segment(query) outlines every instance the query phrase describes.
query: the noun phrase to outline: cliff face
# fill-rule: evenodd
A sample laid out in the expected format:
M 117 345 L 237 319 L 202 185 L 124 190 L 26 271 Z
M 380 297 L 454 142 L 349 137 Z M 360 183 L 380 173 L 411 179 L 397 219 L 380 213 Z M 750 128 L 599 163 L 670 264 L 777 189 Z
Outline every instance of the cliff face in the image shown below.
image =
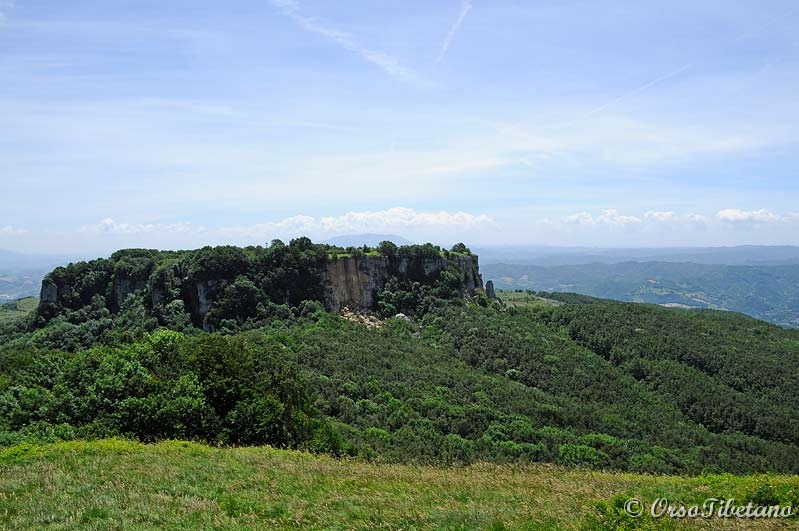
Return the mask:
M 392 272 L 389 259 L 383 256 L 367 256 L 360 259 L 350 257 L 337 260 L 328 264 L 324 275 L 325 289 L 325 305 L 329 310 L 338 311 L 345 306 L 351 309 L 374 309 L 377 303 L 377 293 L 383 289 Z M 399 258 L 396 265 L 397 278 L 423 282 L 433 281 L 452 264 L 456 266 L 465 290 L 470 296 L 474 296 L 477 289 L 482 288 L 482 282 L 479 272 L 477 257 L 473 255 L 454 255 L 449 257 L 416 259 Z
M 377 292 L 382 290 L 389 275 L 387 257 L 366 257 L 362 259 L 351 257 L 340 259 L 328 264 L 324 273 L 325 293 L 325 305 L 328 310 L 337 311 L 344 307 L 355 309 L 373 308 L 377 304 L 376 296 Z
M 58 287 L 56 283 L 50 282 L 45 278 L 42 283 L 40 294 L 40 307 L 43 305 L 50 305 L 58 303 L 59 298 L 58 295 Z
M 118 311 L 121 307 L 128 295 L 145 290 L 147 283 L 146 279 L 115 278 L 113 282 L 113 311 Z

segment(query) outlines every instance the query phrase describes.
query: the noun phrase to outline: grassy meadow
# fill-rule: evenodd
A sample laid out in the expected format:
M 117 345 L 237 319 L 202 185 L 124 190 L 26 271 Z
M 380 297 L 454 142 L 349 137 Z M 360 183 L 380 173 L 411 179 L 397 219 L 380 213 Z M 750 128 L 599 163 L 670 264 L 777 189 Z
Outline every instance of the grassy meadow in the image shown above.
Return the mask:
M 379 464 L 338 459 L 266 447 L 216 448 L 190 442 L 166 442 L 149 445 L 117 439 L 90 442 L 76 441 L 42 445 L 18 445 L 0 450 L 0 529 L 404 529 L 527 529 L 531 530 L 632 529 L 796 529 L 797 520 L 699 520 L 679 522 L 619 517 L 611 501 L 616 497 L 638 496 L 646 502 L 664 496 L 677 503 L 700 503 L 710 496 L 747 501 L 766 492 L 783 498 L 799 491 L 799 478 L 790 476 L 748 476 L 717 475 L 688 478 L 599 472 L 540 464 L 508 466 L 483 464 L 450 468 Z
M 27 297 L 14 301 L 0 304 L 0 322 L 13 320 L 25 317 L 35 310 L 38 305 L 39 299 L 34 297 Z
M 516 291 L 497 290 L 496 294 L 507 307 L 517 307 L 524 306 L 528 307 L 545 306 L 555 306 L 561 303 L 550 299 L 546 299 L 526 292 Z

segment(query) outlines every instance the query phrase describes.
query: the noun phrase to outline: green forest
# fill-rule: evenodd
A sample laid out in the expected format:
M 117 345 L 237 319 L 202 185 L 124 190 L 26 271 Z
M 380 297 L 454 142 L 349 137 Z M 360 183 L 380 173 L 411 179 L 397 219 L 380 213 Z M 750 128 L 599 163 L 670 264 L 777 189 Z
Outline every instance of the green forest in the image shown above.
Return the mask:
M 120 436 L 147 443 L 176 438 L 228 446 L 268 445 L 380 462 L 456 465 L 485 461 L 500 463 L 546 462 L 602 469 L 671 474 L 778 472 L 799 473 L 799 387 L 799 333 L 730 312 L 685 310 L 541 292 L 528 303 L 505 304 L 480 292 L 470 296 L 460 277 L 448 268 L 435 275 L 393 274 L 376 296 L 370 327 L 325 309 L 319 281 L 327 264 L 344 257 L 393 256 L 466 256 L 470 251 L 461 245 L 449 250 L 428 246 L 335 249 L 302 240 L 263 248 L 207 248 L 192 252 L 120 251 L 110 258 L 57 269 L 44 280 L 60 287 L 58 303 L 42 304 L 31 313 L 0 321 L 0 446 Z M 193 315 L 184 288 L 193 279 L 224 279 L 208 311 L 215 326 L 208 332 Z M 117 306 L 113 279 L 144 280 Z

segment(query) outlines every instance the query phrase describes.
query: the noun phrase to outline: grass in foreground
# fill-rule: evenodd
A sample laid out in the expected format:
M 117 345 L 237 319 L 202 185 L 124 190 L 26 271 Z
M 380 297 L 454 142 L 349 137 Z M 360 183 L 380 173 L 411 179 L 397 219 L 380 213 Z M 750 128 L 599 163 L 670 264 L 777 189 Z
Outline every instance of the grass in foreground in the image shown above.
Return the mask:
M 0 529 L 507 529 L 795 529 L 797 519 L 745 521 L 711 519 L 679 522 L 622 519 L 622 526 L 600 523 L 596 502 L 608 502 L 617 495 L 641 497 L 645 502 L 664 496 L 675 502 L 698 503 L 710 496 L 745 500 L 754 493 L 799 491 L 798 477 L 772 476 L 735 477 L 727 475 L 692 478 L 659 477 L 566 469 L 549 465 L 516 466 L 478 465 L 461 468 L 442 468 L 373 464 L 340 460 L 298 452 L 263 448 L 218 449 L 187 442 L 167 442 L 149 445 L 113 439 L 93 442 L 75 441 L 42 446 L 21 445 L 0 450 Z

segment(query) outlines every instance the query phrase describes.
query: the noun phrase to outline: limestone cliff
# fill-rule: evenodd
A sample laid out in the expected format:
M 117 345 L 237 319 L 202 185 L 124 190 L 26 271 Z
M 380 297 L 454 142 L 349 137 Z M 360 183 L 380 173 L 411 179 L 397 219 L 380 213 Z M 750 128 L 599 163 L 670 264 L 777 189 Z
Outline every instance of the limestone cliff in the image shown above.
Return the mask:
M 147 283 L 146 279 L 135 279 L 120 277 L 118 277 L 113 279 L 113 292 L 112 311 L 118 311 L 121 307 L 128 295 L 139 292 L 143 292 L 146 288 Z
M 483 287 L 476 256 L 467 252 L 451 252 L 429 245 L 343 253 L 324 246 L 315 246 L 309 241 L 274 249 L 254 248 L 246 250 L 231 247 L 205 248 L 195 251 L 178 251 L 122 250 L 111 257 L 57 268 L 43 279 L 38 315 L 46 321 L 65 312 L 78 310 L 101 299 L 112 314 L 118 313 L 129 296 L 139 293 L 146 312 L 162 321 L 167 305 L 179 299 L 195 326 L 213 330 L 221 319 L 233 318 L 239 322 L 262 318 L 276 305 L 296 307 L 304 300 L 319 301 L 331 312 L 346 307 L 355 310 L 377 309 L 380 295 L 389 281 L 400 287 L 394 294 L 404 290 L 435 289 L 443 279 L 447 286 L 445 297 L 472 296 Z
M 392 274 L 392 269 L 396 269 L 397 278 L 423 282 L 434 282 L 440 274 L 452 264 L 456 265 L 464 289 L 468 295 L 474 296 L 477 289 L 483 288 L 476 255 L 451 255 L 447 257 L 414 259 L 406 258 L 397 258 L 395 268 L 386 256 L 366 256 L 362 258 L 347 257 L 328 264 L 324 275 L 325 289 L 325 305 L 329 310 L 337 311 L 344 307 L 355 309 L 374 309 L 377 302 L 377 293 L 383 289 L 387 280 Z
M 347 257 L 328 263 L 324 273 L 325 295 L 325 305 L 329 310 L 338 311 L 345 306 L 354 309 L 373 308 L 376 304 L 376 296 L 378 291 L 382 290 L 389 275 L 387 257 L 381 256 L 377 257 L 366 257 L 359 259 L 352 257 Z
M 58 292 L 58 287 L 55 283 L 47 281 L 45 278 L 42 283 L 40 294 L 40 305 L 46 305 L 55 304 L 59 301 Z

